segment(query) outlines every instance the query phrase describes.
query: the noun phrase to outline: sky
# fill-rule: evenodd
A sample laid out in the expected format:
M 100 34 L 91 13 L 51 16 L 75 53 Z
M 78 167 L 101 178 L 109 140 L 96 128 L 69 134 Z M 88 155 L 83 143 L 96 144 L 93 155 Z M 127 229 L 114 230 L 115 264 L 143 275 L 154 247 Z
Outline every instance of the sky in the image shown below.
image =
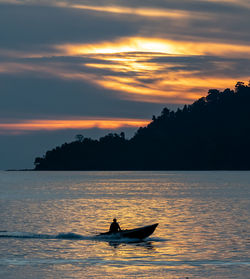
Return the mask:
M 85 137 L 97 138 L 111 132 L 125 132 L 127 138 L 131 137 L 138 128 L 150 122 L 153 115 L 159 115 L 164 107 L 175 109 L 206 95 L 209 88 L 223 89 L 228 88 L 233 89 L 237 81 L 243 81 L 247 83 L 250 78 L 250 0 L 143 0 L 0 0 L 0 169 L 17 169 L 32 168 L 35 157 L 44 155 L 47 150 L 67 142 L 75 141 L 75 135 L 81 134 Z

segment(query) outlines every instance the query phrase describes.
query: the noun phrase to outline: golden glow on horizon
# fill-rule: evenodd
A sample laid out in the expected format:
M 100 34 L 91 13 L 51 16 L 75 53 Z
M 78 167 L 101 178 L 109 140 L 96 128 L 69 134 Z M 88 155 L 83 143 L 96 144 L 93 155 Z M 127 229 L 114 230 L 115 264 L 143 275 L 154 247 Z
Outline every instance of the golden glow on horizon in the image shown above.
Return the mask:
M 128 127 L 133 128 L 137 128 L 141 126 L 146 126 L 150 122 L 149 120 L 141 119 L 105 118 L 106 119 L 99 118 L 101 119 L 80 119 L 58 120 L 25 120 L 18 122 L 0 123 L 0 128 L 2 131 L 14 131 L 18 132 L 26 131 L 49 130 L 77 129 L 90 129 L 94 128 L 105 129 L 113 129 L 126 128 Z
M 118 54 L 130 52 L 138 52 L 159 53 L 168 55 L 214 55 L 236 57 L 240 57 L 245 58 L 246 56 L 250 57 L 250 45 L 242 45 L 222 43 L 197 42 L 183 41 L 176 41 L 164 39 L 154 38 L 132 37 L 124 38 L 113 41 L 108 42 L 104 41 L 98 43 L 88 44 L 70 44 L 58 45 L 54 47 L 65 55 L 74 55 L 97 54 Z

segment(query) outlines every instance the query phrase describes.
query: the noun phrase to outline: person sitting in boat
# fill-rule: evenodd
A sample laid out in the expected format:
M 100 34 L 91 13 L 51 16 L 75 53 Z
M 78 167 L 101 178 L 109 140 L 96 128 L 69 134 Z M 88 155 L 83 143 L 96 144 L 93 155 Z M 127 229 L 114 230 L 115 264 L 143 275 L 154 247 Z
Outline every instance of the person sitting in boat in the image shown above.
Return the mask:
M 113 221 L 110 226 L 109 232 L 113 233 L 121 231 L 121 229 L 119 225 L 119 223 L 118 223 L 116 218 L 114 218 Z

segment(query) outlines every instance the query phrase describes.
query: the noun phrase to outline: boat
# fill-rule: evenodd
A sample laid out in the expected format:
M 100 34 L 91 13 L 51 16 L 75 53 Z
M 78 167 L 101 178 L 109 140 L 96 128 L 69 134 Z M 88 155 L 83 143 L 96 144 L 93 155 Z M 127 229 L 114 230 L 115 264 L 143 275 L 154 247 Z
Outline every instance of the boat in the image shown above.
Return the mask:
M 104 237 L 121 238 L 126 238 L 139 239 L 141 240 L 146 238 L 152 234 L 154 234 L 153 233 L 158 225 L 158 223 L 155 224 L 146 226 L 133 229 L 126 230 L 122 230 L 118 232 L 109 232 L 101 233 L 96 237 Z

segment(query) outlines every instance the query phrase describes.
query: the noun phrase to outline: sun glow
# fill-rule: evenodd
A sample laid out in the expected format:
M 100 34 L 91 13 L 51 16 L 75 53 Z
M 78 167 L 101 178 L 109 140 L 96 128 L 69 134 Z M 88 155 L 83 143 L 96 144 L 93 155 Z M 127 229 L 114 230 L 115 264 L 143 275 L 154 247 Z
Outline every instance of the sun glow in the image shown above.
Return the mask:
M 162 53 L 166 53 L 177 54 L 172 43 L 171 45 L 168 41 L 159 39 L 147 38 L 133 37 L 131 38 L 127 38 L 121 39 L 111 42 L 102 42 L 95 44 L 73 44 L 75 45 L 70 44 L 60 45 L 56 46 L 57 49 L 69 55 L 95 54 L 111 54 L 133 52 L 139 52 Z
M 154 38 L 132 37 L 115 40 L 110 42 L 105 41 L 97 43 L 89 44 L 72 44 L 56 45 L 55 48 L 63 54 L 67 55 L 106 54 L 121 54 L 134 52 L 151 53 L 155 53 L 169 55 L 216 55 L 225 56 L 230 55 L 230 57 L 250 57 L 250 45 L 242 45 L 222 43 L 197 42 L 183 41 L 176 41 L 164 39 Z

